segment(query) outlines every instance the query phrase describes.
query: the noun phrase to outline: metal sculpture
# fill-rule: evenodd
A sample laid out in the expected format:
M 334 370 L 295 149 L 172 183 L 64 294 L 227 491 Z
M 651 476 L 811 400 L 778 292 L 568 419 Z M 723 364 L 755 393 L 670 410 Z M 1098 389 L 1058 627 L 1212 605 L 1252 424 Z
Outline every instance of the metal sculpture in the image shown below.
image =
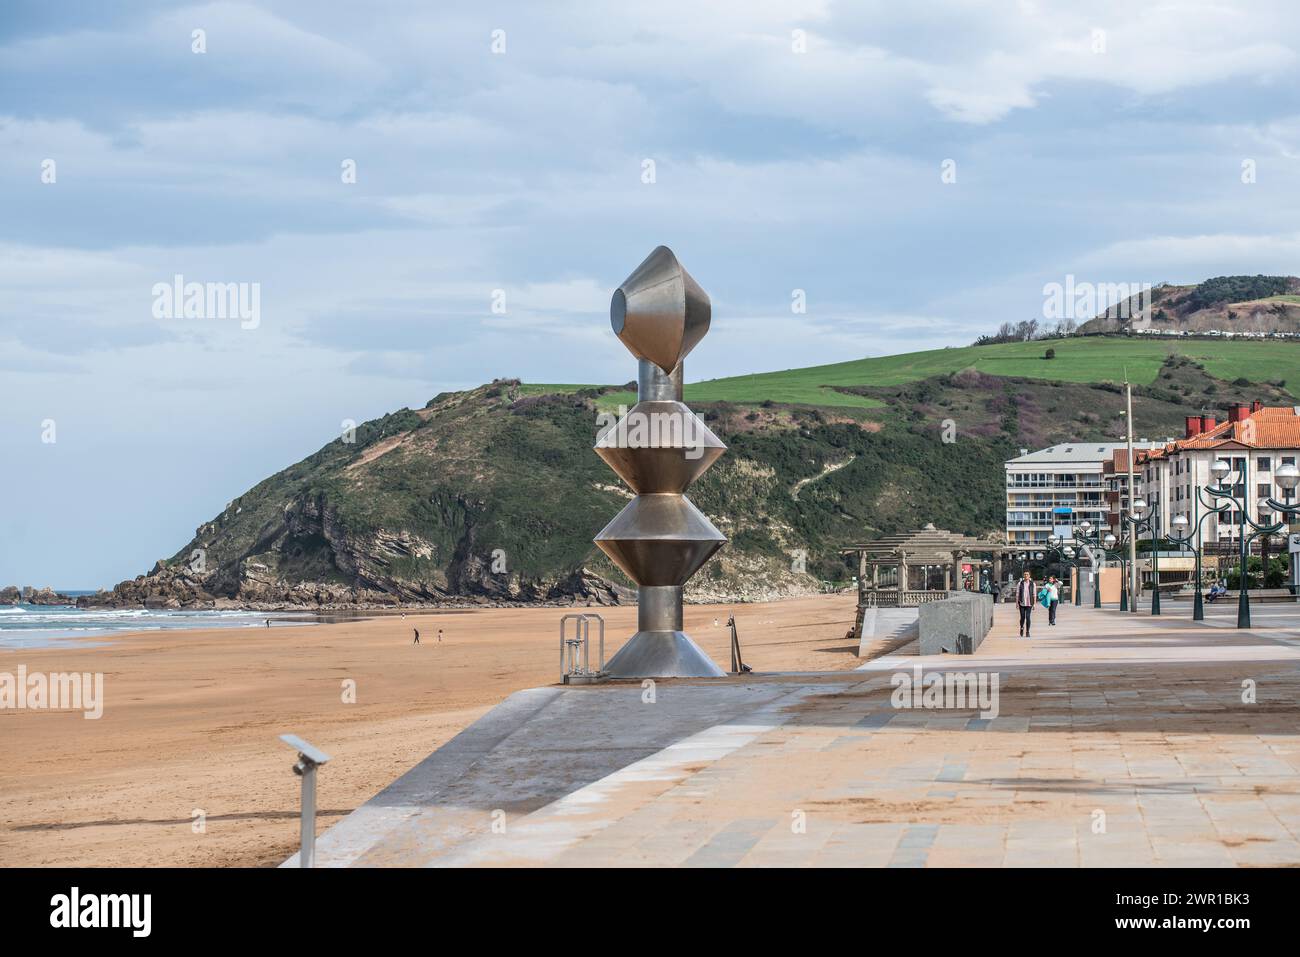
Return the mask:
M 682 401 L 683 359 L 707 334 L 712 310 L 709 298 L 666 246 L 660 246 L 625 280 L 612 297 L 610 314 L 613 331 L 638 360 L 638 403 L 599 438 L 594 451 L 638 494 L 595 538 L 595 544 L 639 586 L 638 630 L 609 661 L 604 670 L 610 677 L 725 677 L 725 673 L 683 632 L 683 585 L 727 540 L 687 498 L 684 493 L 727 448 Z

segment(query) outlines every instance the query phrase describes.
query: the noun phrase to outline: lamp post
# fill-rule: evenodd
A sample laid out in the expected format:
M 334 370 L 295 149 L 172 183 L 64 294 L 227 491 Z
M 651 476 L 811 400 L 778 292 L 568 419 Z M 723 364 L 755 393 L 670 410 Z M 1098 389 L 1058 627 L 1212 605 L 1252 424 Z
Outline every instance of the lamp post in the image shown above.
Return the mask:
M 1114 534 L 1108 532 L 1101 540 L 1101 548 L 1103 556 L 1103 562 L 1113 555 L 1122 555 L 1121 551 L 1115 547 L 1120 543 Z M 1100 574 L 1095 585 L 1094 592 L 1094 607 L 1101 608 L 1100 589 Z M 1124 572 L 1121 564 L 1121 602 L 1123 598 L 1125 586 L 1123 579 Z
M 1074 538 L 1075 545 L 1087 552 L 1092 559 L 1093 574 L 1092 589 L 1092 608 L 1101 609 L 1101 569 L 1112 558 L 1122 558 L 1122 555 L 1113 554 L 1117 538 L 1108 532 L 1102 537 L 1101 530 L 1089 521 L 1080 521 L 1079 528 L 1075 529 Z M 1075 588 L 1075 605 L 1082 605 L 1081 589 Z M 1080 568 L 1079 559 L 1075 559 L 1075 576 L 1078 577 Z M 1098 550 L 1101 554 L 1101 565 L 1097 564 L 1095 554 Z M 1122 604 L 1123 592 L 1121 588 L 1121 612 L 1128 607 Z
M 1108 534 L 1103 540 L 1106 544 L 1107 552 L 1113 551 L 1120 564 L 1121 576 L 1120 612 L 1129 611 L 1130 603 L 1129 599 L 1130 589 L 1128 550 L 1131 538 L 1126 527 L 1122 536 L 1118 539 L 1112 534 Z
M 1131 514 L 1124 516 L 1124 520 L 1131 526 L 1134 541 L 1143 527 L 1150 532 L 1152 537 L 1153 583 L 1153 594 L 1151 604 L 1151 615 L 1156 616 L 1161 615 L 1160 604 L 1158 510 L 1154 509 L 1142 498 L 1135 498 L 1131 504 Z M 1137 597 L 1135 594 L 1132 611 L 1137 612 Z
M 1214 461 L 1210 471 L 1220 485 L 1208 487 L 1207 491 L 1217 499 L 1225 499 L 1238 508 L 1239 552 L 1240 569 L 1239 574 L 1238 628 L 1249 628 L 1251 623 L 1247 579 L 1247 568 L 1250 542 L 1261 535 L 1274 534 L 1283 529 L 1286 523 L 1282 522 L 1265 525 L 1250 519 L 1247 513 L 1247 474 L 1244 468 L 1241 473 L 1242 493 L 1240 497 L 1233 493 L 1231 486 L 1222 485 L 1232 470 L 1230 463 L 1222 459 Z M 1290 494 L 1300 482 L 1300 471 L 1293 466 L 1283 466 L 1273 475 L 1278 484 Z M 1292 501 L 1280 502 L 1267 496 L 1260 499 L 1259 504 L 1284 515 L 1300 511 L 1300 505 Z M 1247 535 L 1247 525 L 1253 530 Z
M 1075 571 L 1075 583 L 1072 588 L 1073 596 L 1073 603 L 1077 605 L 1081 604 L 1078 571 L 1079 567 L 1076 550 L 1071 544 L 1066 544 L 1060 536 L 1054 534 L 1048 538 L 1049 550 L 1055 553 L 1057 562 Z
M 1090 521 L 1084 519 L 1074 531 L 1075 544 L 1083 551 L 1095 546 L 1095 540 L 1089 537 L 1092 533 L 1094 527 Z M 1079 558 L 1074 562 L 1076 586 L 1074 590 L 1074 605 L 1081 606 L 1081 567 Z M 1100 574 L 1094 570 L 1094 607 L 1100 607 L 1099 592 Z
M 1016 566 L 1015 576 L 1017 581 L 1019 580 L 1021 575 L 1028 567 L 1030 563 L 1036 561 L 1040 562 L 1044 560 L 1045 556 L 1042 551 L 1026 550 L 1024 551 L 1017 551 L 1012 559 Z
M 1287 507 L 1279 510 L 1289 523 L 1300 508 L 1293 500 L 1296 488 L 1300 483 L 1300 469 L 1293 465 L 1282 465 L 1274 474 L 1275 481 L 1284 491 L 1284 503 Z M 1300 601 L 1300 562 L 1287 549 L 1291 575 L 1291 590 L 1295 601 Z
M 1218 505 L 1211 501 L 1204 500 L 1204 489 L 1198 485 L 1193 496 L 1193 511 L 1190 516 L 1183 514 L 1176 515 L 1170 522 L 1180 534 L 1169 533 L 1169 539 L 1182 547 L 1187 547 L 1192 550 L 1195 562 L 1193 621 L 1205 620 L 1202 593 L 1202 576 L 1203 522 L 1212 515 L 1220 515 L 1231 508 L 1228 504 Z M 1201 512 L 1203 506 L 1205 511 Z

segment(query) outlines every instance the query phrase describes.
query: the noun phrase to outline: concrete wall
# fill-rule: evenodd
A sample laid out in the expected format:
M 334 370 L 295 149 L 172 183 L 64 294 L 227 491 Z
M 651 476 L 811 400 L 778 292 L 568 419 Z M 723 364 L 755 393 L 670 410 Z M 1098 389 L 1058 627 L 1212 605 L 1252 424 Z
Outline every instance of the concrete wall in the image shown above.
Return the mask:
M 893 651 L 916 639 L 918 634 L 918 607 L 905 607 L 901 608 L 866 608 L 859 611 L 860 634 L 858 652 L 858 657 L 874 657 L 878 654 Z
M 974 653 L 991 628 L 994 610 L 992 596 L 968 591 L 951 591 L 948 598 L 919 606 L 919 650 L 922 655 L 941 654 Z

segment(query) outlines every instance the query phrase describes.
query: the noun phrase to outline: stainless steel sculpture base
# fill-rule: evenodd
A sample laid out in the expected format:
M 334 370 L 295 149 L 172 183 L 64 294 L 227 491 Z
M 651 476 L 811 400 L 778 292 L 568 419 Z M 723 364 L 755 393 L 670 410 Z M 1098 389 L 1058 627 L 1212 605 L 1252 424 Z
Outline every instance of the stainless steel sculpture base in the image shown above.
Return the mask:
M 606 674 L 611 678 L 641 678 L 694 677 L 715 678 L 726 677 L 726 673 L 713 662 L 688 635 L 680 631 L 638 631 L 606 665 Z
M 681 586 L 644 586 L 638 589 L 638 630 L 606 665 L 604 670 L 611 678 L 679 677 L 725 677 L 726 673 L 713 662 L 683 630 L 682 591 Z

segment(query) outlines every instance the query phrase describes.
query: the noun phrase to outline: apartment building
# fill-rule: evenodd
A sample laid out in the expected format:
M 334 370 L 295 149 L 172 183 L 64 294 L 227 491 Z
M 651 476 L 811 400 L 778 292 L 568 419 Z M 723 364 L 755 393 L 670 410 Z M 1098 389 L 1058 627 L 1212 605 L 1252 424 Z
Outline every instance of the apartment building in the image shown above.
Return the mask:
M 1194 517 L 1196 488 L 1215 484 L 1209 468 L 1218 458 L 1229 462 L 1233 470 L 1228 480 L 1236 496 L 1245 500 L 1247 517 L 1264 524 L 1281 518 L 1260 504 L 1263 499 L 1287 500 L 1288 494 L 1273 481 L 1274 471 L 1284 465 L 1295 465 L 1300 459 L 1300 410 L 1293 407 L 1266 407 L 1258 401 L 1249 406 L 1243 405 L 1232 407 L 1225 422 L 1217 422 L 1215 416 L 1187 416 L 1184 438 L 1138 454 L 1136 481 L 1139 494 L 1157 511 L 1160 534 L 1169 534 L 1173 517 L 1180 514 Z M 1204 527 L 1205 542 L 1227 542 L 1237 536 L 1241 515 L 1235 509 L 1221 521 L 1216 518 L 1207 519 Z
M 1111 459 L 1103 464 L 1103 474 L 1107 507 L 1106 524 L 1109 529 L 1119 528 L 1121 516 L 1130 510 L 1128 450 L 1126 444 L 1114 449 Z M 1135 449 L 1151 447 L 1149 443 L 1144 439 L 1141 444 L 1135 442 Z M 1134 484 L 1137 478 L 1135 473 Z
M 1117 450 L 1126 451 L 1126 443 L 1104 442 L 1077 442 L 1057 445 L 1034 452 L 1022 448 L 1021 454 L 1005 463 L 1006 495 L 1006 543 L 1011 544 L 1044 544 L 1053 533 L 1069 539 L 1073 534 L 1074 527 L 1086 520 L 1106 531 L 1114 526 L 1108 495 L 1116 479 L 1113 473 Z M 1153 449 L 1165 445 L 1142 440 L 1135 448 Z M 1128 479 L 1125 460 L 1124 483 Z

